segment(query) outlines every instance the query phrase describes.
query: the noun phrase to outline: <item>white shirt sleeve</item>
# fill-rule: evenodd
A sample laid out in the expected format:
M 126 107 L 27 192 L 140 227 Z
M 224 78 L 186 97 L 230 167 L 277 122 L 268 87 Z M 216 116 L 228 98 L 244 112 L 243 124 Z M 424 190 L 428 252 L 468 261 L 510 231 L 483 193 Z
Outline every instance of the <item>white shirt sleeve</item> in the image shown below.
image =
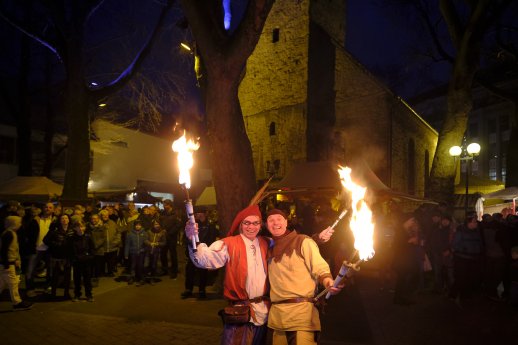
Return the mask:
M 200 243 L 197 247 L 197 251 L 195 252 L 189 247 L 189 255 L 194 265 L 199 268 L 208 269 L 218 269 L 224 266 L 228 262 L 229 258 L 228 251 L 227 247 L 223 241 L 219 240 L 212 243 L 209 247 L 204 243 Z

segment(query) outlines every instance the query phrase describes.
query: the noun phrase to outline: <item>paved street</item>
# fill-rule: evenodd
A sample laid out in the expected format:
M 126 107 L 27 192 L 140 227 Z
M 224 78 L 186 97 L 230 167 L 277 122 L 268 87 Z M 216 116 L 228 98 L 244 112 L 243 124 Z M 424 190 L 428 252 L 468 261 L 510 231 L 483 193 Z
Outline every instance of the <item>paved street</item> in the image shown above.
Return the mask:
M 147 285 L 139 287 L 116 281 L 111 278 L 102 278 L 98 288 L 94 288 L 95 302 L 47 301 L 40 295 L 31 311 L 12 312 L 8 294 L 5 290 L 0 300 L 0 345 L 19 344 L 185 344 L 189 345 L 218 344 L 222 326 L 216 312 L 226 303 L 209 292 L 209 299 L 201 301 L 194 298 L 183 300 L 179 297 L 183 289 L 183 274 L 176 280 L 166 278 L 153 286 Z M 469 345 L 484 344 L 514 344 L 518 338 L 518 314 L 504 303 L 497 303 L 481 297 L 474 298 L 461 307 L 443 297 L 426 293 L 418 295 L 418 304 L 407 306 L 392 305 L 392 294 L 389 289 L 383 289 L 376 273 L 363 270 L 355 277 L 355 284 L 345 289 L 341 295 L 332 297 L 323 316 L 324 330 L 321 345 L 356 344 L 390 345 L 433 344 Z

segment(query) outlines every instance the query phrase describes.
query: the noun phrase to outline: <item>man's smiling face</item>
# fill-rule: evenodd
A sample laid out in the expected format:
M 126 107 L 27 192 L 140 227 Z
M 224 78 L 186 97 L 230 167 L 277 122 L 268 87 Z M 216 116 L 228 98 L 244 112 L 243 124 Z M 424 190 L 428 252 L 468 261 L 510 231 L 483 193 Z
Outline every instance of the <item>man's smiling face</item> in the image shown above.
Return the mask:
M 241 223 L 241 232 L 244 236 L 253 241 L 257 236 L 261 228 L 261 221 L 260 217 L 253 215 L 245 218 Z
M 283 235 L 286 231 L 287 227 L 287 219 L 285 219 L 282 215 L 278 214 L 272 214 L 274 215 L 270 215 L 267 219 L 267 226 L 270 233 L 274 236 L 279 236 Z

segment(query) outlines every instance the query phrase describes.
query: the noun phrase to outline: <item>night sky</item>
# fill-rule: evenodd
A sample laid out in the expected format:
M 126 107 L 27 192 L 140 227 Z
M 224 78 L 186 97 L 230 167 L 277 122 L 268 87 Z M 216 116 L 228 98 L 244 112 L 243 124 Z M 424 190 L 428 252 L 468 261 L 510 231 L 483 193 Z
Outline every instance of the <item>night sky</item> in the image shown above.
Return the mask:
M 452 67 L 446 62 L 434 62 L 426 55 L 432 49 L 418 16 L 407 7 L 396 6 L 391 0 L 348 0 L 346 47 L 354 57 L 397 94 L 408 100 L 421 93 L 447 83 Z M 155 23 L 161 4 L 157 1 L 117 0 L 106 0 L 88 23 L 85 49 L 87 81 L 101 85 L 115 78 L 127 65 Z M 176 77 L 179 92 L 184 99 L 163 98 L 164 125 L 158 134 L 169 137 L 174 121 L 182 117 L 195 119 L 195 123 L 202 123 L 202 108 L 198 91 L 195 84 L 193 69 L 193 57 L 180 48 L 179 43 L 183 41 L 190 43 L 189 31 L 178 25 L 182 18 L 180 7 L 177 2 L 168 19 L 167 23 L 157 43 L 145 61 L 140 72 L 153 80 L 158 80 L 158 76 L 168 74 Z M 9 86 L 16 79 L 19 66 L 20 33 L 0 19 L 0 47 L 4 53 L 0 58 L 0 78 Z M 59 85 L 64 76 L 63 68 L 52 53 L 32 41 L 31 48 L 31 91 L 36 93 L 32 100 L 37 100 L 41 93 L 45 67 L 50 61 L 53 71 L 53 85 Z M 37 18 L 30 28 L 51 38 L 53 29 L 42 13 L 37 13 Z M 232 0 L 233 18 L 231 30 L 235 27 L 245 7 L 245 0 Z M 6 0 L 1 7 L 4 12 L 20 17 L 19 3 L 14 0 Z M 436 2 L 429 2 L 433 12 L 434 20 L 441 21 Z M 449 41 L 446 31 L 440 33 Z M 0 108 L 5 108 L 5 104 L 0 101 Z M 3 111 L 2 120 L 7 116 Z
M 409 9 L 404 10 L 399 6 L 390 6 L 388 1 L 370 0 L 348 0 L 346 49 L 375 75 L 380 78 L 398 95 L 405 99 L 409 99 L 423 92 L 447 82 L 451 71 L 451 65 L 445 62 L 432 62 L 429 57 L 422 56 L 421 52 L 430 49 L 427 45 L 427 38 L 423 39 L 423 28 L 415 13 L 411 13 Z M 435 18 L 439 15 L 434 13 Z

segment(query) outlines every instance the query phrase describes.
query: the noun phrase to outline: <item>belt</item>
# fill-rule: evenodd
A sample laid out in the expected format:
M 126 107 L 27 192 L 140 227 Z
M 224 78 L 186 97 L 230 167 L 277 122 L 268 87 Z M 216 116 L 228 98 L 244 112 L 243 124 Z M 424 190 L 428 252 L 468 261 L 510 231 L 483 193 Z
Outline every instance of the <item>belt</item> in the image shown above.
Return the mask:
M 297 298 L 294 298 L 288 299 L 272 302 L 272 304 L 276 304 L 295 303 L 301 303 L 305 302 L 316 303 L 317 300 L 313 297 L 301 297 Z
M 248 305 L 252 303 L 259 303 L 263 301 L 269 301 L 269 297 L 265 296 L 258 296 L 260 297 L 251 298 L 253 299 L 243 300 L 229 301 L 230 304 L 235 305 Z

